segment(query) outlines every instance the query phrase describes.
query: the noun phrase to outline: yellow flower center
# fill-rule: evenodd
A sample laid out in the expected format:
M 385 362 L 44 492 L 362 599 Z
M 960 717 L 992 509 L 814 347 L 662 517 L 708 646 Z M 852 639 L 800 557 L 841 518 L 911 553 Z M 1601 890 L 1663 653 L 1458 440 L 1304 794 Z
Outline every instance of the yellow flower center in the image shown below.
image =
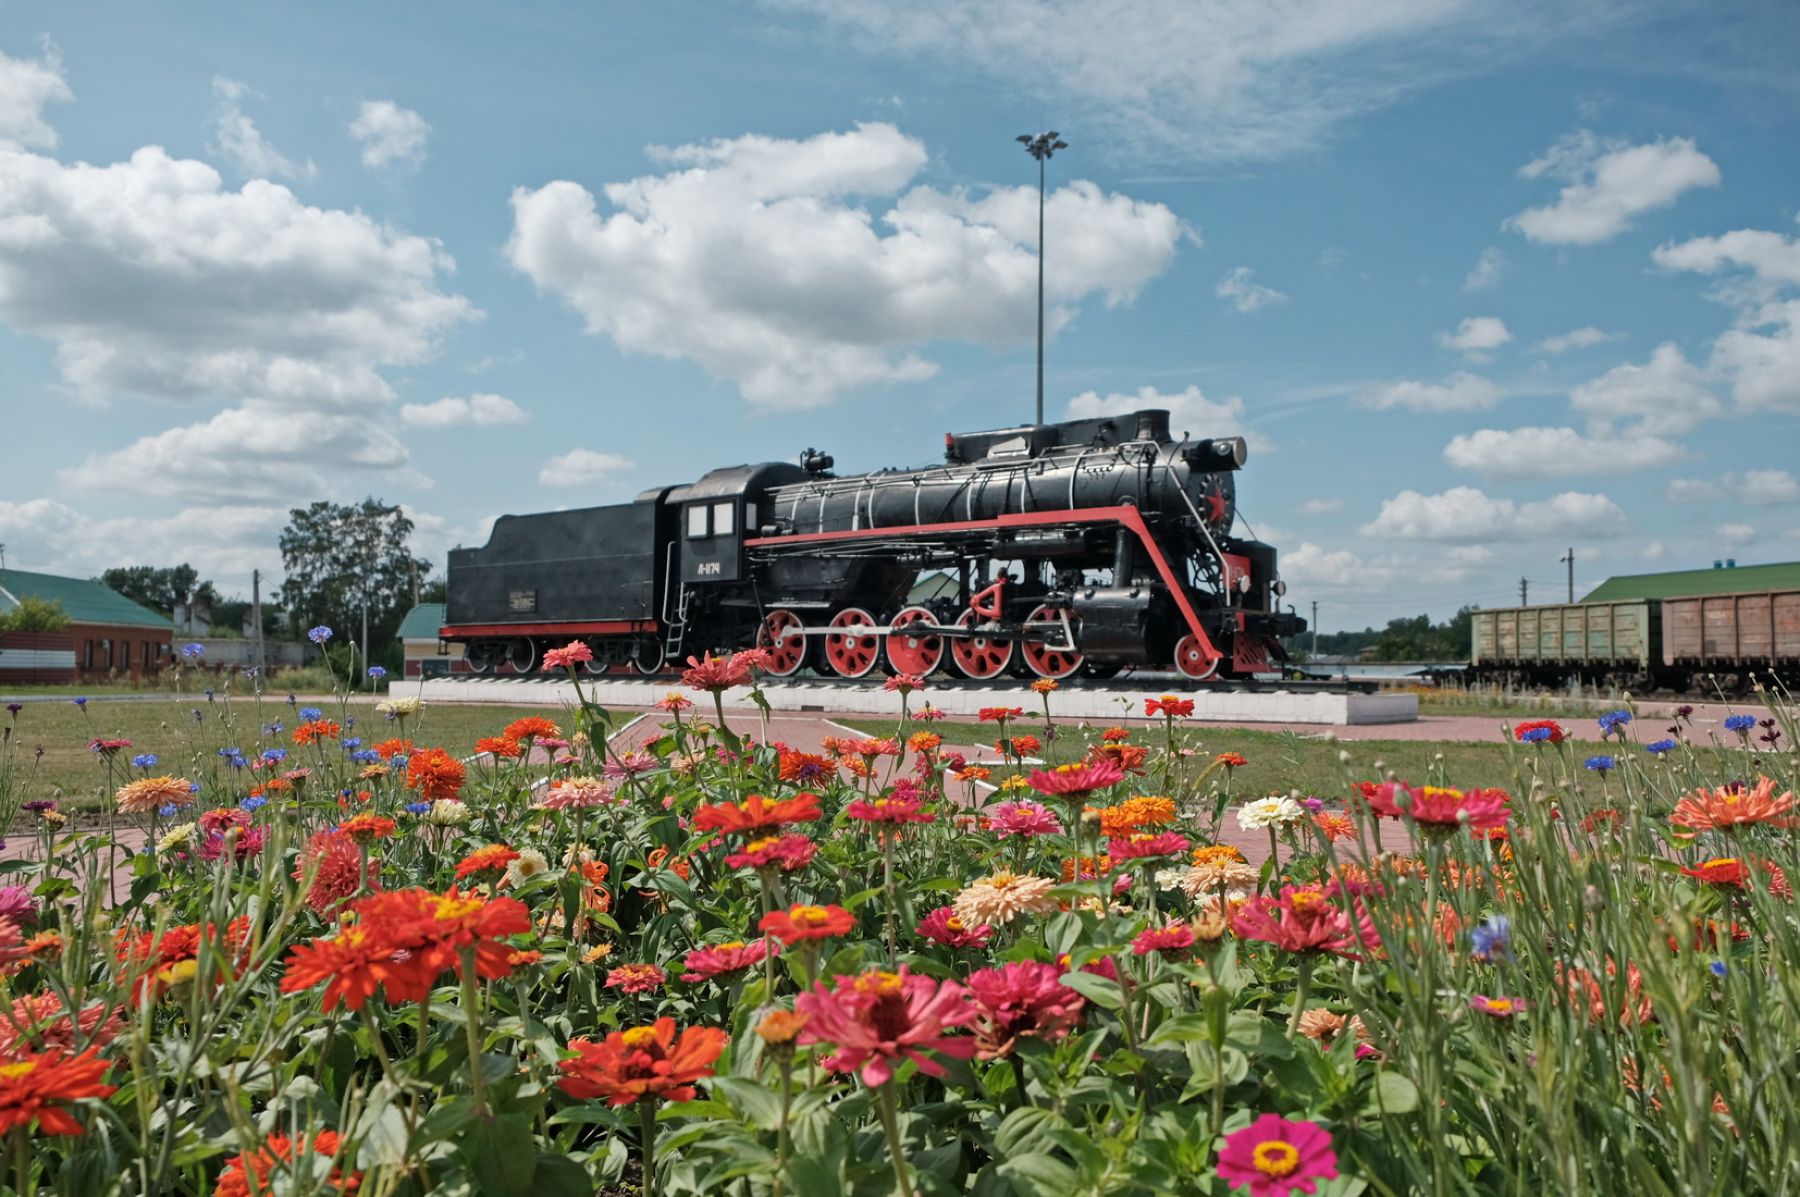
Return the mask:
M 1489 999 L 1487 1006 L 1488 1012 L 1499 1015 L 1510 1015 L 1514 1009 L 1514 1002 L 1508 998 Z
M 854 985 L 861 992 L 879 995 L 897 995 L 902 989 L 902 979 L 897 973 L 881 971 L 872 971 L 859 976 Z
M 746 851 L 754 853 L 772 847 L 778 843 L 779 837 L 775 836 L 769 836 L 750 842 Z
M 633 1050 L 647 1048 L 656 1041 L 656 1033 L 654 1028 L 649 1026 L 637 1026 L 625 1030 L 621 1035 L 621 1041 L 624 1046 Z
M 1268 1140 L 1257 1145 L 1253 1152 L 1253 1163 L 1259 1173 L 1272 1178 L 1284 1178 L 1290 1175 L 1298 1168 L 1300 1157 L 1298 1150 L 1290 1143 L 1284 1140 Z
M 734 951 L 742 949 L 747 945 L 742 941 L 731 941 L 718 945 L 719 950 L 726 951 L 724 950 Z
M 1068 763 L 1054 767 L 1054 771 L 1058 774 L 1069 774 L 1074 773 L 1086 767 L 1085 766 L 1073 763 Z
M 947 918 L 945 923 L 946 929 L 955 932 L 960 932 L 964 930 L 965 926 L 957 916 L 952 915 Z
M 817 927 L 825 925 L 830 920 L 830 914 L 824 907 L 813 905 L 804 905 L 794 908 L 790 913 L 790 921 L 797 925 L 805 927 Z
M 32 1060 L 28 1060 L 9 1064 L 0 1065 L 0 1079 L 14 1080 L 24 1076 L 34 1071 L 37 1062 Z
M 1738 862 L 1736 858 L 1715 858 L 1705 862 L 1701 867 L 1703 870 L 1728 868 L 1737 865 Z
M 1003 870 L 995 873 L 987 878 L 987 884 L 993 888 L 1002 889 L 1007 888 L 1014 884 L 1018 879 L 1017 875 L 1010 871 Z
M 435 900 L 434 917 L 440 921 L 453 921 L 475 913 L 482 909 L 484 902 L 478 898 L 468 897 L 455 899 L 440 897 Z
M 1324 896 L 1318 889 L 1303 889 L 1294 893 L 1289 900 L 1292 908 L 1298 911 L 1309 910 L 1324 903 Z

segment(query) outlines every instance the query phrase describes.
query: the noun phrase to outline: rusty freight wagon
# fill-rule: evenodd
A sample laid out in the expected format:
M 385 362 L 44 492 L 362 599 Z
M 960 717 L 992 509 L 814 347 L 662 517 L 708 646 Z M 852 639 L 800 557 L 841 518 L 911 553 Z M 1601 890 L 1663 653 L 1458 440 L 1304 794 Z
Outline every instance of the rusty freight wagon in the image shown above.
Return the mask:
M 1662 664 L 1669 672 L 1705 675 L 1732 690 L 1748 685 L 1752 673 L 1771 673 L 1792 679 L 1800 667 L 1800 590 L 1670 598 L 1663 602 Z M 1705 682 L 1706 676 L 1691 678 L 1692 682 Z
M 1474 611 L 1472 618 L 1471 669 L 1480 675 L 1495 677 L 1504 676 L 1526 685 L 1557 685 L 1573 679 L 1625 688 L 1653 679 L 1660 669 L 1658 604 L 1650 599 L 1608 603 L 1586 603 Z

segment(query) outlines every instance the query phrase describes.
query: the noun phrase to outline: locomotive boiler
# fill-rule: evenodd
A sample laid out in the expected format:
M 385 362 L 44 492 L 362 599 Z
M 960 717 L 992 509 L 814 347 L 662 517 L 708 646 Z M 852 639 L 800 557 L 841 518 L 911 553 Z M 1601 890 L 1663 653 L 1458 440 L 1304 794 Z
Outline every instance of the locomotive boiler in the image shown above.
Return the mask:
M 1127 667 L 1170 667 L 1195 680 L 1264 673 L 1286 659 L 1279 640 L 1304 629 L 1304 621 L 1279 605 L 1284 592 L 1273 547 L 1235 536 L 1235 475 L 1247 458 L 1241 437 L 1172 439 L 1166 410 L 946 436 L 942 464 L 839 476 L 829 455 L 809 448 L 796 463 L 765 463 L 716 469 L 689 485 L 649 489 L 629 504 L 500 519 L 487 546 L 450 553 L 446 640 L 464 642 L 470 670 L 531 672 L 545 647 L 579 637 L 591 643 L 597 668 L 624 664 L 649 674 L 688 654 L 753 647 L 764 649 L 768 672 L 787 677 L 806 669 L 855 679 L 877 670 L 925 676 L 940 671 L 964 678 L 1110 676 Z

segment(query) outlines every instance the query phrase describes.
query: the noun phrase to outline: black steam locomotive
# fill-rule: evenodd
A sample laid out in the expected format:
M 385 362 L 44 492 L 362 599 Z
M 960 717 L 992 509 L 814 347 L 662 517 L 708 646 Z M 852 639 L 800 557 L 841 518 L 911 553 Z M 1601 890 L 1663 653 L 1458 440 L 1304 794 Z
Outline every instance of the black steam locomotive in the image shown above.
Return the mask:
M 974 678 L 1110 676 L 1127 667 L 1172 667 L 1191 679 L 1243 676 L 1280 667 L 1282 638 L 1304 630 L 1306 622 L 1278 605 L 1284 590 L 1270 545 L 1233 538 L 1235 473 L 1245 463 L 1246 442 L 1235 437 L 1172 441 L 1166 410 L 946 436 L 943 465 L 838 477 L 829 455 L 808 449 L 798 462 L 718 468 L 690 485 L 649 489 L 630 504 L 500 518 L 486 546 L 449 553 L 446 640 L 464 643 L 471 672 L 533 672 L 545 648 L 583 638 L 595 652 L 594 670 L 624 665 L 649 675 L 688 655 L 755 646 L 767 650 L 770 673 L 788 677 L 804 669 L 856 679 L 875 671 Z

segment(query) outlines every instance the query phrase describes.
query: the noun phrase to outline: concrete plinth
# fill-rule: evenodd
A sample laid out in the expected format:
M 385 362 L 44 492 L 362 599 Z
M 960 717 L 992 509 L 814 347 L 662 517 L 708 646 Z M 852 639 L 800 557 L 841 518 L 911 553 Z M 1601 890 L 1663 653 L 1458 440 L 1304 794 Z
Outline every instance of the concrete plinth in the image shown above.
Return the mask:
M 1207 691 L 1204 687 L 1181 695 L 1195 700 L 1195 720 L 1237 723 L 1304 724 L 1343 726 L 1415 722 L 1419 717 L 1416 694 L 1388 693 Z M 802 681 L 766 681 L 762 691 L 772 710 L 850 715 L 898 715 L 899 698 L 876 683 L 848 685 Z M 504 679 L 438 679 L 422 682 L 421 696 L 428 702 L 571 706 L 577 701 L 572 683 L 545 679 L 508 678 Z M 1165 691 L 1071 686 L 1054 694 L 1051 707 L 1056 718 L 1106 722 L 1143 717 L 1145 700 Z M 974 716 L 983 707 L 1020 706 L 1034 712 L 1042 708 L 1038 697 L 1022 684 L 990 687 L 933 686 L 911 700 L 915 711 L 925 701 L 951 715 Z M 678 682 L 597 678 L 581 683 L 590 701 L 607 708 L 647 708 L 672 690 L 682 691 Z M 747 688 L 727 692 L 724 705 L 730 710 L 755 710 Z M 690 694 L 702 712 L 711 707 L 706 695 Z

